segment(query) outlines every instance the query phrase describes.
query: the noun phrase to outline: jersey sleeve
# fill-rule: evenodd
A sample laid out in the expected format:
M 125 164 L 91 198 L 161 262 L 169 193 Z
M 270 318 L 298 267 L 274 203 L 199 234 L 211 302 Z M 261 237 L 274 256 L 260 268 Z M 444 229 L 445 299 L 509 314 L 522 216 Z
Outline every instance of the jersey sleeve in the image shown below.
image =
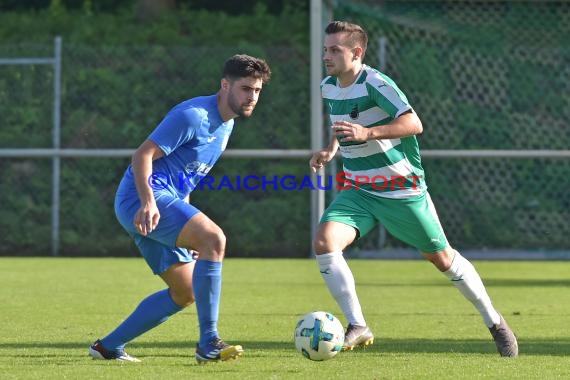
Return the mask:
M 190 109 L 191 110 L 173 110 L 169 112 L 156 128 L 149 136 L 149 139 L 153 141 L 164 153 L 165 155 L 169 155 L 173 151 L 180 146 L 188 142 L 194 137 L 196 130 L 200 125 L 202 119 L 198 113 Z
M 413 110 L 406 97 L 395 84 L 380 80 L 375 80 L 367 83 L 366 87 L 369 95 L 376 105 L 381 108 L 393 118 L 396 118 L 405 112 Z

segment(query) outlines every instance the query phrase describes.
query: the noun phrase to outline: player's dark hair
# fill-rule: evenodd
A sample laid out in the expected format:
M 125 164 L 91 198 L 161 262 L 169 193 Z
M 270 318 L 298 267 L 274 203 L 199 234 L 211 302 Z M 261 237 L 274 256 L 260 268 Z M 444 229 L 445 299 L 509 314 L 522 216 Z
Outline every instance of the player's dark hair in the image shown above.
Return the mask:
M 238 54 L 229 58 L 224 65 L 222 76 L 231 80 L 234 80 L 239 78 L 252 77 L 262 79 L 263 83 L 267 83 L 270 79 L 271 75 L 271 71 L 268 64 L 262 59 L 243 54 Z
M 361 26 L 349 22 L 343 21 L 333 21 L 326 26 L 325 32 L 327 35 L 339 33 L 347 33 L 347 42 L 351 47 L 355 47 L 356 45 L 360 45 L 365 53 L 367 46 L 368 38 L 367 34 Z M 364 52 L 362 57 L 364 59 Z

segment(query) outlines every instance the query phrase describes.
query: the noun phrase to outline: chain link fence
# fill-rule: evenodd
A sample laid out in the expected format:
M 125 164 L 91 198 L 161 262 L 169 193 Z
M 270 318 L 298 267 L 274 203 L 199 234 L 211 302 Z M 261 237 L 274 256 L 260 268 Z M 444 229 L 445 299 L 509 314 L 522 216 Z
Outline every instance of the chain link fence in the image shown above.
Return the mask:
M 570 145 L 570 48 L 570 4 L 533 2 L 406 1 L 360 2 L 335 1 L 334 18 L 356 21 L 369 30 L 370 42 L 365 62 L 382 69 L 399 84 L 424 122 L 424 134 L 419 138 L 430 190 L 450 242 L 462 250 L 570 251 L 570 198 L 567 179 L 570 175 L 570 158 L 429 158 L 428 151 L 443 149 L 567 150 Z M 222 64 L 228 56 L 240 52 L 265 57 L 272 66 L 273 80 L 264 90 L 252 119 L 238 121 L 228 149 L 306 149 L 310 148 L 309 56 L 287 47 L 242 46 L 221 48 L 146 46 L 82 46 L 63 42 L 61 147 L 83 149 L 137 148 L 172 106 L 184 99 L 217 91 Z M 193 192 L 193 201 L 226 231 L 231 256 L 307 257 L 310 252 L 310 190 L 230 190 Z M 112 210 L 115 190 L 130 157 L 65 157 L 61 159 L 60 255 L 70 256 L 139 255 L 115 218 Z M 0 237 L 0 255 L 50 255 L 51 159 L 0 157 Z M 0 66 L 0 111 L 5 119 L 0 130 L 0 148 L 52 148 L 53 70 L 45 65 Z M 215 176 L 306 176 L 309 158 L 288 160 L 223 158 L 211 173 Z M 52 45 L 0 45 L 0 57 L 52 56 Z M 356 244 L 354 250 L 387 250 L 406 246 L 377 230 Z
M 336 1 L 333 10 L 334 19 L 356 22 L 367 30 L 370 40 L 365 62 L 384 71 L 398 83 L 423 121 L 424 133 L 419 139 L 422 150 L 451 149 L 568 150 L 570 144 L 570 2 L 468 1 L 387 1 Z M 529 153 L 529 158 L 465 158 L 456 160 L 424 158 L 428 186 L 451 244 L 463 249 L 570 250 L 570 196 L 567 179 L 570 175 L 570 159 L 535 158 Z M 362 249 L 401 248 L 401 243 L 387 236 L 385 241 L 380 231 L 359 244 Z
M 211 48 L 149 46 L 107 46 L 101 47 L 70 45 L 63 42 L 62 67 L 61 149 L 135 149 L 157 125 L 172 106 L 194 96 L 213 94 L 219 89 L 223 63 L 231 55 L 242 52 L 265 58 L 272 67 L 272 80 L 264 89 L 255 113 L 250 119 L 238 120 L 227 149 L 309 149 L 310 116 L 308 78 L 308 57 L 291 48 L 277 46 L 265 49 L 254 46 Z M 221 226 L 229 237 L 229 248 L 236 256 L 308 256 L 310 244 L 310 191 L 287 191 L 270 187 L 270 191 L 219 191 L 197 190 L 192 194 L 193 202 Z M 117 185 L 131 159 L 126 157 L 62 157 L 61 162 L 59 254 L 69 256 L 138 255 L 137 251 L 114 217 L 113 200 Z M 0 234 L 3 238 L 0 255 L 49 255 L 51 251 L 51 159 L 0 157 L 0 190 L 4 195 L 0 212 Z M 5 117 L 5 124 L 0 130 L 0 148 L 52 148 L 53 68 L 35 65 L 0 66 L 0 111 Z M 301 177 L 308 174 L 308 158 L 287 160 L 290 168 L 284 168 L 282 160 L 223 158 L 210 174 L 219 177 L 291 175 Z M 54 55 L 49 47 L 23 46 L 0 46 L 0 57 L 7 58 Z M 292 213 L 292 204 L 299 210 Z

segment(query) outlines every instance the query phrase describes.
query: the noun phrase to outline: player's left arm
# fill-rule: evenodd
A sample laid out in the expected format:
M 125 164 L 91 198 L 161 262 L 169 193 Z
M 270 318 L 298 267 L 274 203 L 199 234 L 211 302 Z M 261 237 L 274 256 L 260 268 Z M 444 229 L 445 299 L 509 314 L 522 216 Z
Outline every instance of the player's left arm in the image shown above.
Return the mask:
M 362 142 L 370 140 L 383 139 L 392 139 L 405 137 L 415 135 L 422 133 L 423 129 L 421 121 L 417 115 L 413 110 L 408 110 L 396 118 L 390 123 L 383 125 L 374 126 L 366 128 L 359 124 L 352 123 L 345 121 L 341 121 L 334 123 L 332 127 L 335 135 L 341 137 L 341 142 Z

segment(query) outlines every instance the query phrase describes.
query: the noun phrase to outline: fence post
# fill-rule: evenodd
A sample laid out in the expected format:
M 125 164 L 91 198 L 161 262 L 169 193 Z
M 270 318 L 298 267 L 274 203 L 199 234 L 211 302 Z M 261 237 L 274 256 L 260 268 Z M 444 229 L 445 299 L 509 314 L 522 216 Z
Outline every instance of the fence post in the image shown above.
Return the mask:
M 322 0 L 311 0 L 310 45 L 310 95 L 311 117 L 311 150 L 314 151 L 322 149 L 323 139 L 323 116 L 322 103 L 320 89 L 320 83 L 322 80 L 322 62 L 321 58 L 322 50 Z M 317 187 L 315 191 L 311 191 L 311 237 L 315 235 L 316 230 L 319 219 L 323 212 L 325 201 L 325 192 Z M 313 184 L 317 184 L 318 180 L 317 176 L 322 174 L 324 170 L 320 169 L 316 174 L 311 172 L 311 179 Z M 312 243 L 310 242 L 311 250 L 310 257 L 313 254 Z
M 61 146 L 60 142 L 61 116 L 61 60 L 62 40 L 61 36 L 54 37 L 54 68 L 53 87 L 54 91 L 53 112 L 53 148 L 58 151 Z M 57 154 L 52 157 L 52 247 L 52 256 L 59 256 L 60 205 L 60 156 Z

